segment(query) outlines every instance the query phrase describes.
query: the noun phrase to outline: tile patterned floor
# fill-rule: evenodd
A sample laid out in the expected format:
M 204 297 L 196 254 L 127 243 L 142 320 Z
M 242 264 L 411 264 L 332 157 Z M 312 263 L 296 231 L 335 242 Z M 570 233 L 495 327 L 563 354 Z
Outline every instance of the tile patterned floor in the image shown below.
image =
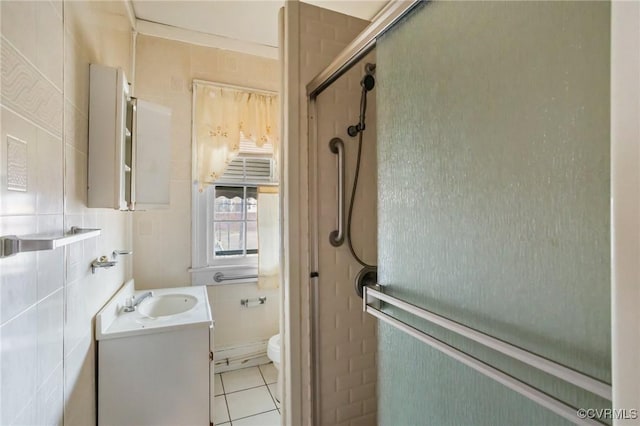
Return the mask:
M 280 426 L 280 404 L 276 401 L 274 394 L 277 378 L 277 371 L 272 363 L 236 370 L 215 375 L 214 391 L 214 425 L 219 426 Z

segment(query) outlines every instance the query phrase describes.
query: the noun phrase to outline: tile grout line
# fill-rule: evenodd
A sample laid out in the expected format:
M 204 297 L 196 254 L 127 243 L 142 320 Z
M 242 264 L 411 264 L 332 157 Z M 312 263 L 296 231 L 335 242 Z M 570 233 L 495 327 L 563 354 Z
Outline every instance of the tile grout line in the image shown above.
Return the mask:
M 228 405 L 222 377 L 222 374 L 220 374 L 220 379 L 222 387 L 223 393 L 222 395 L 224 399 L 225 405 L 227 412 L 227 416 L 229 420 L 230 423 L 231 421 L 230 411 Z
M 241 420 L 249 418 L 254 417 L 265 414 L 270 413 L 274 411 L 278 411 L 278 409 L 277 408 L 261 412 L 247 416 L 238 418 L 230 421 L 231 423 L 235 421 Z
M 251 367 L 247 367 L 240 369 L 228 371 L 223 373 L 219 373 L 222 380 L 222 374 L 226 374 L 233 373 L 233 372 L 247 369 L 257 368 L 260 375 L 263 381 L 263 384 L 248 387 L 236 390 L 229 392 L 224 391 L 225 396 L 226 395 L 231 394 L 247 390 L 254 389 L 258 387 L 266 385 L 267 386 L 269 385 L 263 375 L 261 370 L 260 370 L 259 366 L 255 366 Z M 269 365 L 267 364 L 261 364 L 264 365 Z
M 261 377 L 265 385 L 269 385 L 266 382 L 266 378 L 265 380 L 264 375 L 261 369 L 260 370 L 260 366 L 258 366 L 258 370 Z
M 233 391 L 231 392 L 225 393 L 225 395 L 229 395 L 245 391 L 250 390 L 252 390 L 266 385 L 262 384 L 260 385 L 258 385 L 247 388 L 242 389 Z
M 263 373 L 261 369 L 258 366 L 258 369 L 260 373 L 271 398 L 276 408 L 277 411 L 278 409 L 278 403 L 277 403 L 275 398 L 271 391 L 270 387 L 269 389 L 269 384 L 267 383 Z
M 227 393 L 223 382 L 222 375 L 224 373 L 217 373 L 220 374 L 220 379 L 223 389 L 223 395 L 217 395 L 225 397 L 225 403 L 227 407 L 229 421 L 222 424 L 233 426 L 233 422 L 236 421 L 261 415 L 275 411 L 280 415 L 281 413 L 276 401 L 272 393 L 261 369 L 260 370 L 260 365 L 252 367 L 246 367 L 247 369 L 252 368 L 257 368 L 261 378 L 262 378 L 263 384 Z M 241 392 L 260 388 L 261 387 L 265 387 L 274 405 L 274 408 L 269 410 L 253 414 L 235 419 L 231 419 L 231 415 L 230 410 L 228 406 L 227 395 L 233 394 Z M 230 373 L 237 370 L 233 370 L 226 373 Z M 264 365 L 269 365 L 267 364 L 261 364 Z
M 278 409 L 279 411 L 278 403 L 277 403 L 275 398 L 268 386 L 267 385 L 267 390 L 269 393 L 273 401 L 277 411 Z

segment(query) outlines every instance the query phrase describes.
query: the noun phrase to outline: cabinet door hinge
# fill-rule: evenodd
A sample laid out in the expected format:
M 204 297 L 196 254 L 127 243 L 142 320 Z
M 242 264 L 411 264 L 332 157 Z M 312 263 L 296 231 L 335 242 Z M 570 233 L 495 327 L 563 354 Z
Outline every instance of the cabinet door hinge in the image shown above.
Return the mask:
M 214 358 L 214 356 L 213 352 L 210 351 L 209 354 L 209 361 L 212 362 Z

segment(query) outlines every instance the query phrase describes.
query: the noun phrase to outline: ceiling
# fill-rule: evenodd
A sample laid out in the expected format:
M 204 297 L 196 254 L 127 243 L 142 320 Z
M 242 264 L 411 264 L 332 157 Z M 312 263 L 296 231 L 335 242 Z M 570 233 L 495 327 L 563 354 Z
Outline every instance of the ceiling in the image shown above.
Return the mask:
M 278 47 L 278 11 L 284 4 L 284 0 L 225 0 L 201 1 L 131 0 L 136 18 L 140 20 L 152 22 L 182 29 L 255 44 L 272 47 Z M 321 7 L 363 19 L 370 20 L 389 0 L 305 0 L 305 2 Z

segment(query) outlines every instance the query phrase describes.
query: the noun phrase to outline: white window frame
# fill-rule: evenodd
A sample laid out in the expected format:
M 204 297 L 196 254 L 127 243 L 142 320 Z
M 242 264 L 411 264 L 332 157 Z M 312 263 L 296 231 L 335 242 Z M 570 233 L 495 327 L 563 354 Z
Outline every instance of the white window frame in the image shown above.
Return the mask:
M 221 257 L 214 256 L 213 251 L 214 246 L 213 231 L 213 216 L 215 201 L 215 191 L 209 186 L 200 191 L 198 183 L 194 182 L 192 190 L 192 269 L 192 285 L 222 285 L 238 283 L 257 282 L 257 278 L 237 280 L 228 280 L 218 283 L 213 280 L 213 275 L 219 271 L 228 276 L 237 276 L 258 275 L 258 254 L 254 255 Z M 277 182 L 226 181 L 225 181 L 215 182 L 215 186 L 255 187 L 264 186 L 278 186 Z
M 223 256 L 215 256 L 215 242 L 213 237 L 215 221 L 215 206 L 216 192 L 215 188 L 219 186 L 243 188 L 243 193 L 246 201 L 246 188 L 257 188 L 260 184 L 244 182 L 218 182 L 205 189 L 207 201 L 207 216 L 206 220 L 207 236 L 207 262 L 208 266 L 233 265 L 238 264 L 252 266 L 258 264 L 258 254 L 233 255 Z M 244 204 L 243 211 L 244 218 L 240 222 L 247 224 L 246 213 L 246 204 Z M 245 228 L 244 240 L 246 249 L 246 245 L 247 237 Z M 228 221 L 219 221 L 223 223 Z

